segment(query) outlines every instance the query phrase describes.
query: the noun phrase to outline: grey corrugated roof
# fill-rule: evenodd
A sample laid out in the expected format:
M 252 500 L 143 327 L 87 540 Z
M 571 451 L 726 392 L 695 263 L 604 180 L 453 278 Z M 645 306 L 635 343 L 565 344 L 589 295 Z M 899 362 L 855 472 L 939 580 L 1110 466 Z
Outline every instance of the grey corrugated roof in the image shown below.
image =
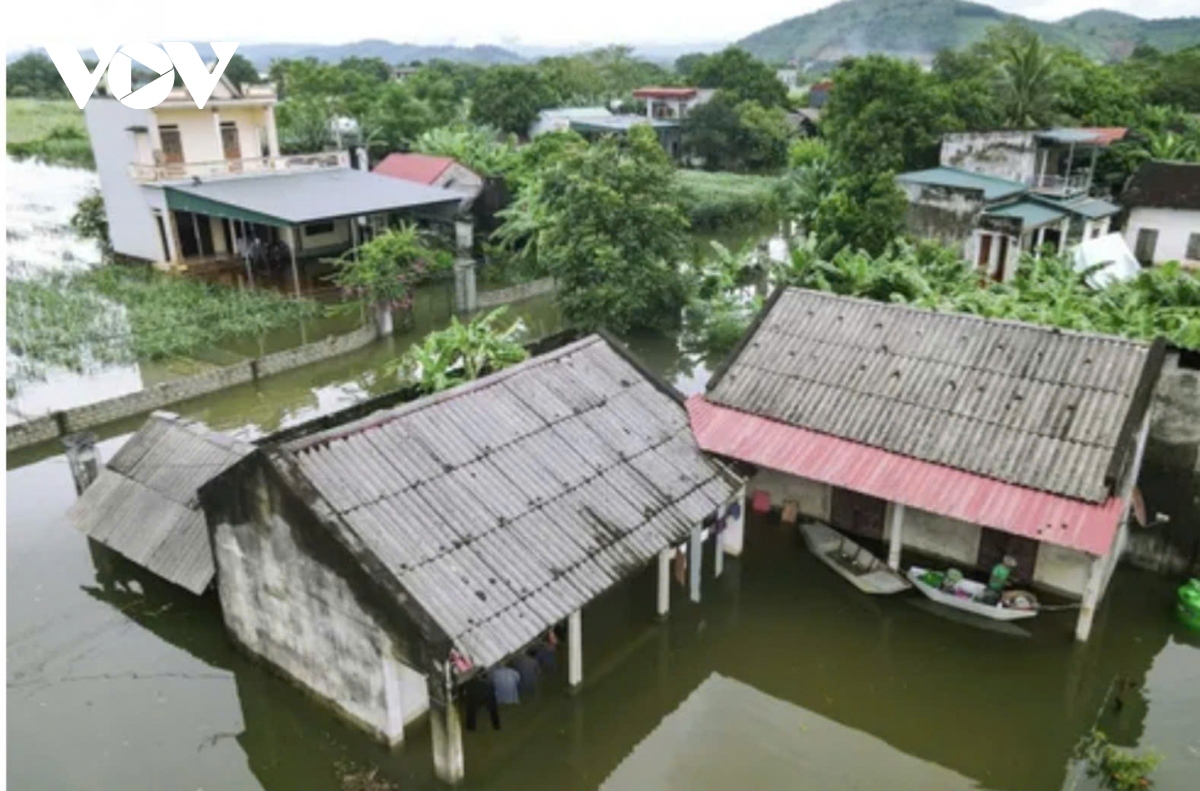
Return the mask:
M 197 594 L 204 590 L 214 575 L 214 565 L 204 516 L 197 499 L 197 488 L 253 450 L 252 446 L 168 413 L 155 413 L 124 445 L 67 513 L 71 522 L 86 535 L 111 548 L 158 575 Z
M 636 126 L 646 125 L 656 129 L 678 127 L 678 122 L 659 119 L 653 119 L 640 115 L 626 114 L 622 115 L 616 115 L 570 119 L 570 125 L 573 130 L 580 131 L 602 131 L 625 132 Z
M 1119 338 L 1078 333 L 953 313 L 943 313 L 789 288 L 778 297 L 753 334 L 717 380 L 708 397 L 719 404 L 920 459 L 1083 500 L 1101 501 L 1109 494 L 1106 479 L 1115 451 L 1123 450 L 1122 431 L 1149 357 L 1149 344 Z
M 929 169 L 898 174 L 896 178 L 900 181 L 982 191 L 985 200 L 997 200 L 1021 194 L 1029 190 L 1023 183 L 976 173 L 956 168 L 940 166 Z
M 299 172 L 217 179 L 197 184 L 173 184 L 166 187 L 169 203 L 174 192 L 291 224 L 428 206 L 457 206 L 462 197 L 439 188 L 348 168 L 328 168 Z M 181 206 L 188 210 L 194 206 Z
M 1068 198 L 1058 198 L 1032 193 L 1028 197 L 1033 200 L 1050 205 L 1076 215 L 1089 219 L 1095 219 L 1115 215 L 1120 211 L 1120 207 L 1102 199 L 1081 195 Z
M 592 336 L 486 378 L 343 427 L 293 441 L 267 455 L 303 476 L 337 514 L 337 525 L 355 545 L 363 546 L 477 666 L 490 666 L 515 651 L 614 584 L 643 568 L 659 551 L 679 541 L 733 495 L 737 481 L 697 449 L 683 405 L 654 384 L 602 338 Z

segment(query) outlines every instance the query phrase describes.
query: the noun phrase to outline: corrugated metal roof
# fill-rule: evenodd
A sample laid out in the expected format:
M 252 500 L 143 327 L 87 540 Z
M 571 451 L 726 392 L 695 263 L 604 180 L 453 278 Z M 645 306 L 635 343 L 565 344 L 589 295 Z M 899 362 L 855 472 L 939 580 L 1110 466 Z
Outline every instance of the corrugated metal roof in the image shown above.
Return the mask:
M 737 481 L 696 447 L 683 406 L 602 339 L 595 335 L 485 378 L 354 423 L 290 442 L 267 456 L 297 471 L 339 516 L 333 528 L 373 553 L 385 569 L 476 665 L 490 667 L 627 575 L 637 572 L 661 550 L 686 538 L 688 532 L 733 495 Z
M 433 185 L 446 169 L 455 163 L 455 160 L 449 157 L 434 156 L 416 153 L 391 153 L 376 165 L 371 172 L 377 174 L 428 185 Z
M 1121 195 L 1122 203 L 1128 207 L 1150 207 L 1200 211 L 1200 163 L 1190 163 L 1170 161 L 1152 160 L 1143 163 L 1133 175 Z
M 1049 196 L 1032 193 L 1027 197 L 1035 201 L 1049 205 L 1088 219 L 1095 219 L 1115 215 L 1120 211 L 1120 207 L 1102 199 L 1081 195 L 1068 198 L 1056 198 Z
M 1021 194 L 1028 190 L 1028 186 L 1023 183 L 975 173 L 961 169 L 943 166 L 924 170 L 902 173 L 896 176 L 899 181 L 976 190 L 982 191 L 985 201 L 997 200 Z
M 1123 500 L 1111 496 L 1102 503 L 1089 503 L 1001 481 L 906 456 L 714 404 L 695 395 L 687 401 L 692 427 L 700 447 L 710 452 L 979 525 L 1098 555 L 1109 552 L 1123 509 Z
M 1065 212 L 1032 200 L 1023 200 L 1010 204 L 986 209 L 984 213 L 991 216 L 1020 219 L 1023 230 L 1037 227 L 1055 222 L 1059 222 L 1066 216 Z
M 678 122 L 660 119 L 653 119 L 640 115 L 625 114 L 583 119 L 570 119 L 570 125 L 573 130 L 584 132 L 602 132 L 606 131 L 619 132 L 626 132 L 636 126 L 646 125 L 656 129 L 669 128 L 679 126 Z
M 250 220 L 272 223 L 295 224 L 319 220 L 422 207 L 458 206 L 462 195 L 449 194 L 443 189 L 348 168 L 329 168 L 301 172 L 228 178 L 193 184 L 173 184 L 164 188 L 169 207 L 208 213 L 214 216 L 245 217 Z
M 68 518 L 80 531 L 158 575 L 194 593 L 201 593 L 213 578 L 214 566 L 205 520 L 196 495 L 200 486 L 252 451 L 254 447 L 171 414 L 155 413 L 123 446 L 68 512 Z
M 1094 502 L 1107 501 L 1109 469 L 1117 450 L 1126 450 L 1122 432 L 1147 366 L 1150 344 L 1114 337 L 1084 334 L 1020 323 L 926 310 L 791 288 L 779 295 L 755 331 L 710 388 L 710 401 L 749 413 L 992 478 Z

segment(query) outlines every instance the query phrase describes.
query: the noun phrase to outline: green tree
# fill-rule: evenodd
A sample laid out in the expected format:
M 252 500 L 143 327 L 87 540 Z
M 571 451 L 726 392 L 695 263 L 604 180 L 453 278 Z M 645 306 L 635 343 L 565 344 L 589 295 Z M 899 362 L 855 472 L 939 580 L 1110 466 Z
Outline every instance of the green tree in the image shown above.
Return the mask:
M 907 200 L 896 184 L 892 173 L 885 171 L 876 173 L 858 173 L 833 180 L 832 190 L 822 196 L 812 215 L 810 230 L 816 239 L 820 253 L 830 257 L 843 249 L 862 250 L 871 255 L 879 255 L 902 234 Z
M 741 129 L 741 118 L 738 111 L 738 98 L 730 92 L 718 90 L 710 100 L 695 107 L 682 121 L 682 140 L 684 149 L 690 157 L 701 159 L 706 170 L 734 170 L 739 167 L 740 157 L 738 142 Z
M 924 73 L 917 64 L 878 55 L 843 62 L 833 73 L 834 88 L 822 116 L 822 129 L 831 151 L 841 168 L 856 172 L 899 171 L 917 169 L 936 162 L 936 153 L 942 131 L 954 121 L 947 115 L 933 77 Z
M 1087 126 L 1132 126 L 1136 124 L 1145 103 L 1140 87 L 1110 65 L 1097 64 L 1073 50 L 1062 50 L 1058 54 L 1060 75 L 1055 104 L 1057 113 L 1065 116 L 1075 123 Z
M 792 133 L 785 111 L 778 107 L 767 108 L 753 101 L 744 101 L 736 107 L 740 126 L 739 144 L 744 167 L 751 171 L 775 171 L 787 164 L 788 146 Z
M 993 29 L 989 34 L 999 64 L 998 97 L 1002 115 L 1007 125 L 1016 128 L 1037 128 L 1051 125 L 1055 117 L 1055 98 L 1060 85 L 1062 74 L 1058 52 L 1045 44 L 1036 33 L 1018 24 L 1012 24 Z
M 263 81 L 257 70 L 247 58 L 240 54 L 235 53 L 230 60 L 224 74 L 233 84 L 238 86 L 250 84 L 258 84 Z
M 625 138 L 609 136 L 583 150 L 579 156 L 555 161 L 554 166 L 542 169 L 520 201 L 504 211 L 505 227 L 514 222 L 525 229 L 527 244 L 535 244 L 539 264 L 558 281 L 558 302 L 569 320 L 585 329 L 606 326 L 619 332 L 635 327 L 659 327 L 675 323 L 687 294 L 679 266 L 688 249 L 687 221 L 680 207 L 680 196 L 672 165 L 650 127 L 634 126 Z
M 427 103 L 418 98 L 412 88 L 405 83 L 389 82 L 381 87 L 367 115 L 364 127 L 368 134 L 368 141 L 384 151 L 407 150 L 418 136 L 434 126 L 434 114 Z
M 64 98 L 69 96 L 66 86 L 50 58 L 42 52 L 32 51 L 8 64 L 6 70 L 6 96 L 11 97 Z
M 471 117 L 474 122 L 493 126 L 505 132 L 525 136 L 540 111 L 552 105 L 554 98 L 540 73 L 532 68 L 520 66 L 495 66 L 484 71 L 477 80 L 471 95 Z
M 457 125 L 430 129 L 418 136 L 413 145 L 414 150 L 422 153 L 453 158 L 468 168 L 484 176 L 504 176 L 516 166 L 517 156 L 515 147 L 511 141 L 503 140 L 499 131 L 490 127 Z
M 497 325 L 507 312 L 507 306 L 502 306 L 485 315 L 479 316 L 464 324 L 452 316 L 450 327 L 427 334 L 422 342 L 410 348 L 400 360 L 398 368 L 402 379 L 416 386 L 425 393 L 438 392 L 503 369 L 527 359 L 528 353 L 520 341 L 525 331 L 524 323 L 518 319 L 501 331 Z
M 432 272 L 452 265 L 451 254 L 433 249 L 425 243 L 415 225 L 406 225 L 383 233 L 336 259 L 332 282 L 344 292 L 346 306 L 368 306 L 378 310 L 377 320 L 380 331 L 391 332 L 391 311 L 398 309 L 406 310 L 412 307 L 412 289 Z
M 723 89 L 732 92 L 741 101 L 755 101 L 765 107 L 786 107 L 788 99 L 787 88 L 776 78 L 774 70 L 742 49 L 730 47 L 717 54 L 696 58 L 690 65 L 689 81 L 695 85 L 706 88 Z
M 320 97 L 295 97 L 279 102 L 276 108 L 277 125 L 281 151 L 286 154 L 299 153 L 309 153 L 322 151 L 331 141 L 332 137 L 330 124 L 333 116 L 329 102 Z

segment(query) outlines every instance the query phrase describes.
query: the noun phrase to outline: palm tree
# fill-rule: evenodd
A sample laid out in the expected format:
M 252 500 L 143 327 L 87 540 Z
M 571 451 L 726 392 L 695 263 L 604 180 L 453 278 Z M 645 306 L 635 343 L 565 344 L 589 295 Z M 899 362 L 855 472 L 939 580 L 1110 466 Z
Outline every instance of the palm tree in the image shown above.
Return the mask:
M 1044 125 L 1051 120 L 1056 86 L 1061 72 L 1057 53 L 1045 44 L 1038 35 L 1026 29 L 1018 28 L 1010 31 L 1011 35 L 1001 36 L 995 46 L 999 59 L 999 97 L 1006 124 L 1018 128 L 1031 128 Z
M 1146 140 L 1141 149 L 1146 158 L 1158 160 L 1196 161 L 1200 155 L 1200 148 L 1195 140 L 1172 131 L 1160 132 L 1162 133 L 1150 132 L 1146 133 Z

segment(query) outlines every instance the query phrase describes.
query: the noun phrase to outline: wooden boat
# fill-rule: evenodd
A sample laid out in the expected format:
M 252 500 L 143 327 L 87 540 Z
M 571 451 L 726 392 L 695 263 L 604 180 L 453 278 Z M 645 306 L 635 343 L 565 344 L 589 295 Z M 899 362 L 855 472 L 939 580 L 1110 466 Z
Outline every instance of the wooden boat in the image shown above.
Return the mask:
M 809 550 L 838 574 L 864 592 L 872 594 L 893 594 L 907 589 L 911 586 L 904 576 L 893 570 L 857 543 L 828 526 L 817 522 L 804 522 L 799 525 L 800 532 Z
M 959 580 L 952 591 L 947 591 L 926 582 L 922 577 L 930 570 L 912 565 L 907 572 L 908 578 L 919 591 L 931 600 L 949 607 L 1000 621 L 1010 621 L 1035 617 L 1038 611 L 1037 599 L 1033 594 L 1025 591 L 1008 591 L 995 603 L 987 603 L 983 598 L 988 587 L 981 582 L 965 579 Z

